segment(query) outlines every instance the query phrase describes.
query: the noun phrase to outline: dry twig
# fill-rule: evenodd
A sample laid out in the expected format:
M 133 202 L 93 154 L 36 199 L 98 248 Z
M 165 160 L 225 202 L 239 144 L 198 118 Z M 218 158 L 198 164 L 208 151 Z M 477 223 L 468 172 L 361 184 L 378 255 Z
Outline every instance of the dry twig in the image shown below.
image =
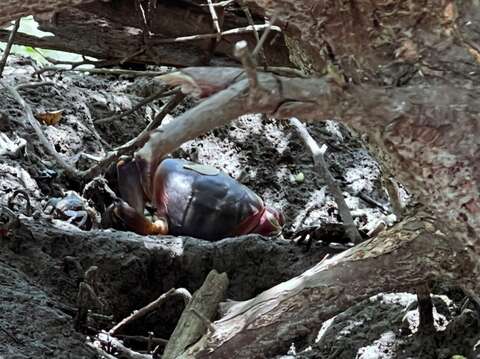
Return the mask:
M 271 21 L 265 24 L 266 30 L 265 30 L 252 53 L 252 54 L 255 58 L 259 52 L 263 49 L 263 45 L 265 42 L 270 32 L 270 31 L 275 30 L 281 33 L 281 29 L 277 26 L 272 25 L 275 23 L 277 19 L 277 15 L 276 14 L 272 17 Z
M 189 347 L 193 344 L 207 331 L 206 328 L 212 329 L 210 321 L 213 320 L 217 312 L 218 304 L 224 299 L 228 282 L 228 276 L 224 273 L 220 274 L 213 269 L 207 276 L 203 284 L 194 294 L 190 302 L 184 310 L 180 318 L 174 331 L 171 336 L 162 356 L 163 359 L 176 359 Z M 192 320 L 192 314 L 199 318 L 198 320 Z
M 349 208 L 346 203 L 342 193 L 330 171 L 324 157 L 327 147 L 325 144 L 320 148 L 315 140 L 311 136 L 305 126 L 296 118 L 292 117 L 290 120 L 290 124 L 295 127 L 299 135 L 305 143 L 312 155 L 317 171 L 324 178 L 329 190 L 334 197 L 337 204 L 340 216 L 342 219 L 346 228 L 346 232 L 352 242 L 356 244 L 360 242 L 362 238 L 355 225 Z
M 206 34 L 201 34 L 165 39 L 155 39 L 155 43 L 169 43 L 184 42 L 215 38 L 219 36 L 223 37 L 232 35 L 236 35 L 253 32 L 254 31 L 261 31 L 266 29 L 276 31 L 281 32 L 280 27 L 276 26 L 272 26 L 269 24 L 263 24 L 261 25 L 251 25 L 244 27 L 237 28 L 224 31 L 219 34 L 218 33 Z
M 174 90 L 168 91 L 162 89 L 145 98 L 139 102 L 130 109 L 121 113 L 104 118 L 100 119 L 94 121 L 95 124 L 100 124 L 113 121 L 118 120 L 133 113 L 142 107 L 160 98 L 169 96 L 178 92 Z
M 235 2 L 237 0 L 227 0 L 219 2 L 215 3 L 212 3 L 212 5 L 214 8 L 217 7 L 225 7 Z M 200 4 L 200 7 L 205 7 L 210 6 L 209 4 Z
M 137 311 L 135 311 L 129 316 L 125 318 L 114 326 L 108 333 L 111 335 L 113 335 L 121 328 L 127 324 L 142 317 L 156 309 L 168 298 L 175 295 L 181 295 L 183 299 L 186 296 L 190 296 L 189 292 L 183 288 L 176 289 L 172 288 L 154 301 L 148 304 L 142 308 Z
M 47 151 L 55 160 L 59 166 L 65 170 L 68 175 L 72 177 L 76 177 L 80 174 L 78 170 L 61 157 L 52 144 L 48 140 L 44 134 L 39 123 L 34 116 L 33 112 L 31 108 L 19 93 L 16 88 L 6 85 L 2 83 L 2 84 L 11 94 L 19 104 L 23 107 L 27 120 L 34 130 L 36 134 L 40 141 Z
M 213 24 L 214 27 L 217 33 L 216 40 L 218 43 L 221 39 L 222 33 L 220 26 L 218 17 L 214 6 L 213 5 L 212 0 L 207 0 L 208 7 L 212 18 Z
M 235 57 L 239 58 L 244 68 L 249 82 L 250 88 L 250 96 L 253 98 L 257 97 L 256 93 L 259 89 L 257 73 L 256 68 L 256 64 L 254 59 L 249 52 L 247 42 L 243 40 L 235 43 Z
M 113 337 L 107 333 L 101 333 L 96 336 L 96 341 L 91 346 L 98 349 L 105 351 L 102 347 L 106 347 L 111 348 L 122 358 L 129 359 L 152 359 L 152 356 L 147 354 L 142 354 L 134 351 L 128 348 L 122 343 L 117 339 Z
M 0 78 L 3 77 L 3 71 L 5 66 L 12 47 L 15 39 L 15 36 L 19 28 L 20 24 L 20 18 L 18 18 L 15 22 L 12 30 L 11 31 L 7 44 L 5 48 L 4 53 L 0 61 Z
M 168 340 L 166 339 L 148 336 L 148 337 L 144 336 L 130 335 L 123 335 L 119 334 L 121 335 L 115 335 L 115 337 L 120 338 L 118 339 L 133 341 L 144 343 L 152 343 L 150 344 L 165 346 L 168 342 Z
M 41 68 L 40 70 L 34 72 L 33 75 L 35 75 L 49 71 L 58 73 L 62 72 L 73 71 L 85 73 L 96 74 L 108 75 L 129 76 L 136 76 L 154 77 L 164 75 L 166 71 L 142 71 L 121 69 L 99 68 L 84 69 L 82 68 L 73 68 L 69 69 L 59 68 L 55 66 L 49 66 Z
M 254 21 L 250 11 L 244 0 L 238 0 L 238 2 L 247 19 L 248 23 L 254 28 L 253 33 L 256 40 L 257 45 L 257 47 L 260 42 L 260 38 L 259 33 L 255 27 Z M 263 50 L 262 48 L 259 52 L 265 66 L 264 70 L 266 70 L 268 63 L 267 65 L 267 60 Z M 267 34 L 268 30 L 268 28 L 266 32 Z
M 153 121 L 149 123 L 145 129 L 135 138 L 120 146 L 107 153 L 107 155 L 95 166 L 86 171 L 82 172 L 82 175 L 87 179 L 93 178 L 104 171 L 113 163 L 118 160 L 121 156 L 131 154 L 137 149 L 143 146 L 148 140 L 152 130 L 160 126 L 162 121 L 168 113 L 172 111 L 186 96 L 180 92 L 178 92 L 172 98 L 162 109 L 159 114 L 156 115 Z

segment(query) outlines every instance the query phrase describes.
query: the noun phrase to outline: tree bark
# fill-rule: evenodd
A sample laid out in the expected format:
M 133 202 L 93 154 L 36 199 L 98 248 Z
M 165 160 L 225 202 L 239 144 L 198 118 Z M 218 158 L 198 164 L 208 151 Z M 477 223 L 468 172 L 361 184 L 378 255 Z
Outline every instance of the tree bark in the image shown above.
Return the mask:
M 101 59 L 124 61 L 135 63 L 155 64 L 179 67 L 206 65 L 239 65 L 233 54 L 233 46 L 237 41 L 244 40 L 248 42 L 250 48 L 254 49 L 256 42 L 253 31 L 241 34 L 224 36 L 218 42 L 214 39 L 201 39 L 184 42 L 165 42 L 166 40 L 184 36 L 215 33 L 210 15 L 207 8 L 192 4 L 188 6 L 179 2 L 158 2 L 157 6 L 149 8 L 146 14 L 148 26 L 144 24 L 143 17 L 133 1 L 127 0 L 118 0 L 114 2 L 103 2 L 99 1 L 71 9 L 44 13 L 35 17 L 41 30 L 53 33 L 55 35 L 41 38 L 20 34 L 15 42 L 22 45 L 74 52 Z M 288 56 L 288 50 L 281 34 L 275 32 L 269 36 L 264 47 L 266 60 L 270 66 L 282 66 L 291 65 Z M 250 25 L 246 18 L 237 15 L 232 11 L 224 11 L 223 30 L 246 27 Z M 7 31 L 0 31 L 0 42 L 7 36 Z M 216 43 L 212 52 L 212 40 Z
M 6 24 L 9 21 L 25 16 L 47 12 L 58 11 L 73 6 L 90 3 L 97 0 L 38 0 L 34 1 L 14 0 L 4 0 L 0 9 L 0 25 Z

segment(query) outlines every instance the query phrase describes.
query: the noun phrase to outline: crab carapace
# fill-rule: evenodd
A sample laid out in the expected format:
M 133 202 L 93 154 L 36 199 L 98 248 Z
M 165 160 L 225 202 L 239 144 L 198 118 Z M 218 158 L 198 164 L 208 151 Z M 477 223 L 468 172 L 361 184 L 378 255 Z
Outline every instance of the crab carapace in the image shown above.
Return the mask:
M 151 188 L 145 191 L 141 182 L 142 175 L 141 170 L 134 160 L 124 159 L 117 164 L 117 176 L 120 199 L 107 210 L 108 221 L 115 227 L 122 227 L 142 235 L 155 234 L 166 234 L 180 236 L 190 236 L 211 241 L 244 234 L 255 233 L 267 236 L 280 234 L 284 223 L 284 218 L 280 211 L 266 206 L 261 198 L 250 189 L 216 168 L 179 159 L 168 158 L 161 161 L 155 170 L 151 183 Z M 158 220 L 150 221 L 144 215 L 145 203 L 149 201 L 155 209 Z

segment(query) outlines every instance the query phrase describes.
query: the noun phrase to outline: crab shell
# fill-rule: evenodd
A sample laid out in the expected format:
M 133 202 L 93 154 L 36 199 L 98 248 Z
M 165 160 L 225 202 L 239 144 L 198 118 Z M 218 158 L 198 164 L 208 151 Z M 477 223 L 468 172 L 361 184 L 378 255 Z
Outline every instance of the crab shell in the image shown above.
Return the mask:
M 215 168 L 177 159 L 164 159 L 156 169 L 153 180 L 152 201 L 157 210 L 158 215 L 167 219 L 168 223 L 169 234 L 192 236 L 212 241 L 232 236 L 250 233 L 258 233 L 264 235 L 270 235 L 279 233 L 284 222 L 281 214 L 274 209 L 266 208 L 261 198 L 248 188 L 222 172 Z

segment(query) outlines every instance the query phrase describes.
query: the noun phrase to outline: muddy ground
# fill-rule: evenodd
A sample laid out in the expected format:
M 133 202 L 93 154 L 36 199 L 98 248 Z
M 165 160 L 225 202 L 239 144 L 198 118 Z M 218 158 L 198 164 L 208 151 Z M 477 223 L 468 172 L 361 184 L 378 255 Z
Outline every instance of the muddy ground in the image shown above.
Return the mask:
M 340 221 L 335 202 L 313 166 L 311 157 L 293 128 L 284 122 L 255 115 L 244 116 L 231 124 L 185 144 L 172 155 L 218 167 L 254 190 L 270 205 L 283 210 L 286 220 L 284 237 L 266 240 L 258 237 L 240 239 L 235 257 L 228 257 L 228 239 L 214 244 L 192 239 L 170 238 L 144 238 L 130 233 L 98 229 L 100 216 L 109 200 L 80 179 L 69 179 L 42 147 L 32 129 L 25 120 L 21 106 L 0 87 L 0 203 L 5 205 L 16 189 L 28 191 L 35 214 L 27 213 L 25 202 L 19 199 L 13 206 L 23 224 L 19 229 L 0 240 L 0 357 L 11 358 L 49 357 L 54 358 L 94 358 L 99 354 L 85 345 L 86 337 L 73 329 L 79 274 L 65 263 L 65 256 L 74 257 L 84 270 L 94 264 L 101 270 L 98 281 L 104 319 L 93 321 L 88 333 L 110 328 L 112 324 L 171 288 L 183 286 L 193 291 L 200 286 L 209 269 L 227 270 L 231 281 L 228 296 L 234 300 L 248 299 L 266 289 L 301 272 L 318 261 L 327 253 L 333 254 L 341 250 L 341 246 L 325 243 L 343 240 L 342 234 L 319 235 L 309 251 L 291 242 L 297 231 L 310 227 L 323 229 Z M 428 337 L 416 335 L 418 320 L 414 295 L 406 293 L 380 295 L 358 304 L 333 318 L 302 342 L 294 343 L 286 357 L 309 358 L 451 358 L 454 354 L 475 357 L 473 349 L 480 333 L 478 317 L 471 305 L 462 306 L 464 298 L 458 291 L 442 287 L 441 283 L 436 285 L 435 310 L 437 333 Z M 158 88 L 149 77 L 94 75 L 72 72 L 44 75 L 43 81 L 53 81 L 54 85 L 21 90 L 21 94 L 36 113 L 63 110 L 62 119 L 56 125 L 41 125 L 48 139 L 62 156 L 80 169 L 88 169 L 109 150 L 136 136 L 148 123 L 168 99 L 159 100 L 122 119 L 99 125 L 95 121 L 126 110 Z M 387 196 L 383 188 L 380 167 L 364 148 L 360 136 L 332 121 L 310 123 L 308 129 L 317 141 L 329 145 L 327 159 L 333 174 L 340 184 L 360 230 L 364 236 L 382 220 L 394 224 Z M 50 214 L 43 210 L 52 198 L 62 198 L 69 190 L 86 197 L 85 203 L 92 209 L 91 231 L 81 231 L 74 226 L 79 220 L 70 220 L 56 212 Z M 162 313 L 154 315 L 127 329 L 126 334 L 146 335 L 153 330 L 155 336 L 168 338 L 182 309 L 178 302 L 172 301 Z M 30 60 L 11 56 L 2 82 L 9 85 L 35 81 Z M 269 263 L 268 256 L 272 251 L 284 255 L 290 262 Z M 194 100 L 188 99 L 172 115 L 196 104 Z M 205 248 L 216 252 L 214 256 L 202 255 Z M 230 266 L 232 261 L 238 261 L 239 267 L 233 271 Z M 127 344 L 143 349 L 138 343 Z M 180 245 L 183 253 L 178 255 Z

